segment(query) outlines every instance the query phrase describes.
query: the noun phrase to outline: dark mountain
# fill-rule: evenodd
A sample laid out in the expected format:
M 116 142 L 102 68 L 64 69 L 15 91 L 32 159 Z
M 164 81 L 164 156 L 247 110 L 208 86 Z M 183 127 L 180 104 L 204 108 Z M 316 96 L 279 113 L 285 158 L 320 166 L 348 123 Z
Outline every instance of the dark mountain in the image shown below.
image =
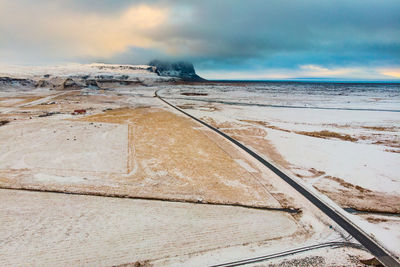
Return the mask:
M 185 81 L 206 81 L 206 80 L 197 75 L 195 71 L 194 67 L 192 63 L 182 61 L 178 62 L 172 62 L 157 60 L 153 60 L 148 64 L 151 66 L 155 67 L 155 72 L 160 76 L 175 77 L 180 78 Z

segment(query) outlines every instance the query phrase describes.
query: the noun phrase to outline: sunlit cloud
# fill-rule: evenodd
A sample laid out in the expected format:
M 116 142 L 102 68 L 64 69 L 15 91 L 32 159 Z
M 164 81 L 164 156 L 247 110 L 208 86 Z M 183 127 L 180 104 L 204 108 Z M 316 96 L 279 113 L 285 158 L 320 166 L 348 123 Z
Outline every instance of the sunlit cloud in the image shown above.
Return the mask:
M 354 69 L 350 68 L 331 68 L 331 69 L 324 67 L 316 65 L 301 65 L 300 68 L 303 72 L 303 75 L 305 75 L 309 77 L 333 77 L 347 75 L 355 71 Z
M 299 77 L 345 77 L 347 78 L 352 77 L 356 77 L 360 75 L 365 74 L 367 70 L 364 69 L 359 67 L 358 68 L 354 67 L 343 67 L 329 68 L 317 65 L 301 65 L 298 74 Z
M 379 69 L 379 72 L 383 75 L 388 76 L 394 78 L 400 78 L 400 68 L 382 68 L 384 69 Z
M 108 15 L 93 13 L 77 12 L 73 10 L 63 10 L 62 6 L 55 4 L 43 6 L 35 1 L 30 3 L 18 3 L 1 1 L 3 7 L 0 11 L 0 27 L 6 27 L 13 30 L 11 34 L 14 42 L 31 46 L 41 46 L 47 48 L 49 53 L 64 53 L 66 57 L 102 57 L 106 58 L 125 51 L 131 46 L 140 47 L 150 47 L 156 44 L 148 35 L 168 19 L 168 11 L 164 6 L 163 8 L 141 4 L 132 6 L 118 13 Z M 16 15 L 8 11 L 15 10 L 18 14 L 18 20 L 12 17 Z M 0 29 L 5 33 L 8 29 Z M 31 4 L 31 8 L 26 7 Z
M 208 79 L 215 80 L 223 79 L 230 80 L 280 80 L 289 79 L 294 77 L 294 73 L 292 70 L 282 69 L 278 70 L 274 69 L 273 70 L 255 71 L 236 71 L 218 70 L 206 71 L 199 70 L 198 73 L 199 75 Z
M 332 68 L 316 65 L 302 65 L 297 68 L 288 68 L 246 71 L 231 71 L 227 70 L 223 71 L 199 71 L 200 74 L 209 79 L 223 79 L 246 80 L 273 80 L 296 79 L 308 78 L 309 79 L 326 79 L 349 80 L 357 80 L 361 79 L 366 80 L 380 80 L 385 78 L 385 76 L 389 76 L 392 78 L 400 78 L 400 69 L 387 69 L 383 70 L 378 68 L 356 67 L 348 67 L 344 68 L 342 67 Z

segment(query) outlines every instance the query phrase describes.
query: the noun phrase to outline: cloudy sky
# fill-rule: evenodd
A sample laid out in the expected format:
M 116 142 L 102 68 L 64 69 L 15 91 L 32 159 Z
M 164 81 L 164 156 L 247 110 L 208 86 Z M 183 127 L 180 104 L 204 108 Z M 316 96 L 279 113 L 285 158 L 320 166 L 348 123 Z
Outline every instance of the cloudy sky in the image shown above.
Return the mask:
M 97 62 L 133 64 L 143 64 L 154 58 L 192 61 L 200 75 L 213 79 L 259 79 L 325 78 L 375 80 L 400 80 L 400 0 L 202 0 L 38 0 L 0 0 L 0 64 L 49 65 L 73 62 L 89 63 Z

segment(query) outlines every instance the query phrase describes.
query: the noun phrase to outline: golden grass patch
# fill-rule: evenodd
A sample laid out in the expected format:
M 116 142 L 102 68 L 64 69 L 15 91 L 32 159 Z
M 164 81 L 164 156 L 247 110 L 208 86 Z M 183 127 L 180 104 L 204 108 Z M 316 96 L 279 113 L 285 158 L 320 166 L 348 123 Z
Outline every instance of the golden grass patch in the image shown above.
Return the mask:
M 303 131 L 296 131 L 297 134 L 300 134 L 308 136 L 326 139 L 333 138 L 342 140 L 347 141 L 356 142 L 358 139 L 351 136 L 347 134 L 342 134 L 326 130 L 321 130 L 323 131 L 315 131 L 311 132 Z

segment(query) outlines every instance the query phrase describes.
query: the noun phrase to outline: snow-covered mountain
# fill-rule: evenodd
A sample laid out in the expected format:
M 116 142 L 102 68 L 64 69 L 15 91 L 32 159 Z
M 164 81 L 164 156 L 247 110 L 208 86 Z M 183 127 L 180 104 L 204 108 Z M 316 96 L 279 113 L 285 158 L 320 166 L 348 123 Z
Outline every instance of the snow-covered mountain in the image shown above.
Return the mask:
M 147 65 L 128 65 L 106 64 L 94 63 L 96 64 L 71 64 L 55 66 L 39 66 L 35 67 L 21 66 L 0 66 L 0 89 L 11 88 L 19 88 L 46 87 L 57 90 L 68 89 L 77 89 L 86 87 L 96 89 L 101 88 L 108 83 L 119 83 L 123 85 L 139 84 L 148 85 L 161 82 L 173 82 L 181 79 L 174 77 L 167 77 L 158 75 L 155 67 Z
M 55 66 L 42 66 L 38 67 L 18 66 L 8 66 L 0 65 L 0 89 L 9 88 L 19 88 L 46 87 L 58 90 L 67 89 L 92 88 L 94 89 L 103 88 L 106 83 L 118 83 L 122 85 L 140 84 L 147 85 L 161 82 L 188 81 L 202 81 L 203 79 L 195 74 L 193 64 L 181 62 L 175 63 L 167 63 L 159 61 L 153 61 L 148 65 L 129 65 L 107 64 L 93 63 L 95 64 L 71 64 Z

